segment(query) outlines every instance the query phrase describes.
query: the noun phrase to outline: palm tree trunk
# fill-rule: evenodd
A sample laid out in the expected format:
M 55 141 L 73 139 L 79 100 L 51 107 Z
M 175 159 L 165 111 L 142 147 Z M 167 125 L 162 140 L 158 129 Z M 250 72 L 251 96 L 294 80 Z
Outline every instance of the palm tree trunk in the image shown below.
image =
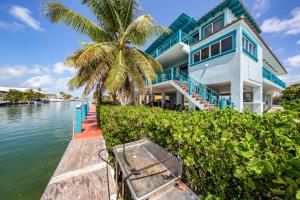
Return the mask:
M 132 92 L 131 93 L 127 100 L 127 105 L 135 105 L 135 96 L 134 91 Z
M 103 90 L 99 89 L 98 98 L 97 96 L 97 101 L 98 105 L 101 105 L 103 101 L 102 98 L 102 91 Z
M 117 95 L 118 94 L 115 93 L 111 94 L 111 95 L 113 103 L 117 103 L 118 99 L 117 101 Z

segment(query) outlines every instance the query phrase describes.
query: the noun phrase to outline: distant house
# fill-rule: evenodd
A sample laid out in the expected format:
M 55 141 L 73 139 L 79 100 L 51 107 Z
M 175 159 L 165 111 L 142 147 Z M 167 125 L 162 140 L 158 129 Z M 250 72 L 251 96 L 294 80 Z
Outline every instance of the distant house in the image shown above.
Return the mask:
M 227 105 L 231 106 L 240 111 L 246 110 L 260 114 L 265 110 L 272 107 L 272 97 L 274 93 L 282 91 L 287 85 L 277 77 L 288 74 L 286 70 L 259 33 L 262 31 L 257 23 L 240 0 L 225 0 L 198 20 L 195 19 L 183 13 L 168 27 L 173 31 L 168 34 L 164 34 L 159 37 L 147 48 L 146 52 L 163 65 L 163 73 L 160 73 L 155 80 L 150 83 L 146 82 L 147 88 L 147 94 L 143 97 L 141 96 L 142 92 L 137 91 L 136 100 L 145 104 L 155 100 L 159 96 L 162 100 L 162 105 L 166 104 L 166 100 L 176 106 L 184 104 L 184 101 L 188 101 L 190 110 L 197 108 L 201 109 L 210 108 L 215 106 L 224 107 Z

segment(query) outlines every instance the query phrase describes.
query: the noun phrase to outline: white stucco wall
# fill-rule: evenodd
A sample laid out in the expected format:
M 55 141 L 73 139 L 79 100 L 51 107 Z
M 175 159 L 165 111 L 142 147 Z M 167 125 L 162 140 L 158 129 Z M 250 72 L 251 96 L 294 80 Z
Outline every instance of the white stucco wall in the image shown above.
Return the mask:
M 251 39 L 255 41 L 257 45 L 257 57 L 258 61 L 253 60 L 253 59 L 243 52 L 242 42 L 239 48 L 241 49 L 241 68 L 242 80 L 251 84 L 257 85 L 261 85 L 263 81 L 262 73 L 263 65 L 263 59 L 262 44 L 260 41 L 250 28 L 243 22 L 241 28 L 242 26 L 242 30 L 246 32 L 251 38 Z M 242 36 L 243 38 L 242 31 L 240 37 L 240 41 L 242 41 Z
M 225 18 L 225 25 L 229 24 L 233 21 L 237 19 L 235 15 L 234 15 L 230 9 L 226 8 L 225 10 L 224 8 Z
M 218 57 L 211 60 L 206 61 L 199 64 L 195 65 L 189 67 L 189 73 L 192 78 L 204 84 L 212 84 L 225 82 L 229 82 L 236 78 L 240 74 L 238 73 L 239 69 L 240 57 L 238 51 L 240 49 L 236 48 L 236 51 L 223 56 Z M 240 29 L 238 24 L 225 30 L 221 31 L 213 36 L 206 39 L 196 45 L 191 47 L 191 51 L 192 51 L 200 47 L 205 45 L 221 36 L 236 30 L 236 46 L 237 48 L 240 42 L 238 38 L 239 33 Z

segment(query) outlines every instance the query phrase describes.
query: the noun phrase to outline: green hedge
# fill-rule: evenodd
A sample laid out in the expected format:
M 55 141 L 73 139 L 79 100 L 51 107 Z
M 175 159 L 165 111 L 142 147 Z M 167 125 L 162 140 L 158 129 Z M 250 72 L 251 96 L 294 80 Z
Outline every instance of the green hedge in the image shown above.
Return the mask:
M 184 180 L 196 192 L 201 196 L 210 199 L 291 199 L 300 198 L 300 157 L 300 149 L 299 120 L 287 113 L 266 114 L 262 117 L 255 114 L 226 110 L 187 113 L 171 111 L 164 111 L 159 108 L 110 106 L 98 107 L 98 114 L 106 142 L 109 150 L 115 145 L 136 140 L 144 135 L 161 145 L 173 153 L 179 153 L 184 162 Z

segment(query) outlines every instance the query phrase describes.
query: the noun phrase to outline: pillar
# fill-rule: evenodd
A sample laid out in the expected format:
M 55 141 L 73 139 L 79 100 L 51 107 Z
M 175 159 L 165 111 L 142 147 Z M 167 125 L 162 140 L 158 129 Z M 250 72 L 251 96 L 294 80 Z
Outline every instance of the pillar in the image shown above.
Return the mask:
M 274 94 L 274 93 L 275 92 L 271 91 L 267 93 L 267 99 L 268 105 L 267 103 L 267 108 L 270 109 L 273 107 L 273 98 L 272 98 Z
M 253 112 L 255 112 L 259 114 L 260 115 L 262 115 L 263 111 L 263 90 L 262 86 L 254 86 L 253 89 Z
M 154 102 L 154 95 L 153 92 L 150 96 L 150 102 Z
M 183 104 L 183 96 L 177 89 L 176 91 L 176 105 L 182 104 L 181 105 Z
M 240 110 L 238 111 L 243 111 L 243 82 L 238 80 L 234 80 L 236 81 L 231 81 L 231 102 L 235 103 L 234 104 L 235 109 Z
M 164 91 L 161 95 L 162 97 L 162 103 L 161 107 L 163 108 L 163 106 L 166 102 L 165 95 Z
M 144 105 L 146 106 L 147 102 L 147 94 L 144 94 L 144 99 L 143 97 L 144 101 Z

